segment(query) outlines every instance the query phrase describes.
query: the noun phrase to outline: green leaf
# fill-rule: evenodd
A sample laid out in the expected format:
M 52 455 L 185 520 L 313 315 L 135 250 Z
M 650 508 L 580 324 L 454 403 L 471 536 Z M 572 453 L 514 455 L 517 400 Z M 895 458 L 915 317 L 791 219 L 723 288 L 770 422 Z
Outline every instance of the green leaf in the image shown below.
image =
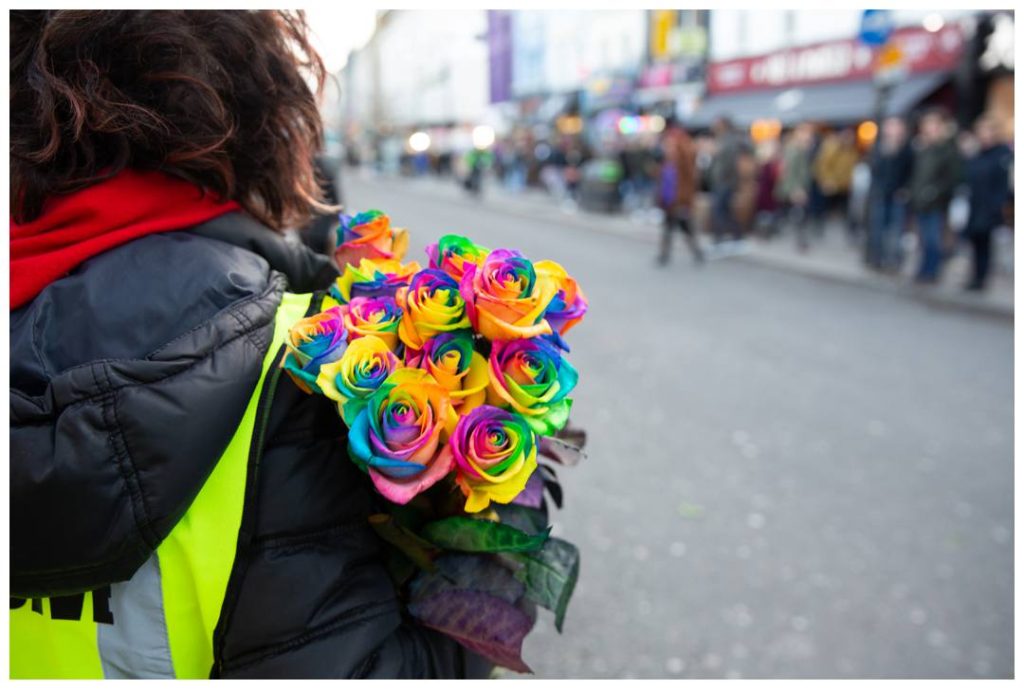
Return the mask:
M 538 534 L 531 535 L 507 525 L 487 520 L 464 517 L 449 517 L 426 525 L 422 533 L 424 538 L 442 549 L 470 552 L 527 552 L 539 549 L 548 538 L 549 528 Z
M 381 513 L 369 516 L 369 522 L 380 537 L 395 547 L 410 559 L 416 566 L 427 571 L 434 571 L 436 568 L 431 557 L 438 551 L 433 544 L 424 540 L 411 531 L 399 525 L 391 515 Z
M 526 596 L 540 605 L 554 612 L 556 629 L 561 632 L 567 608 L 578 578 L 580 563 L 579 553 L 574 545 L 558 538 L 550 538 L 539 551 L 512 556 L 525 565 L 516 575 L 526 584 Z

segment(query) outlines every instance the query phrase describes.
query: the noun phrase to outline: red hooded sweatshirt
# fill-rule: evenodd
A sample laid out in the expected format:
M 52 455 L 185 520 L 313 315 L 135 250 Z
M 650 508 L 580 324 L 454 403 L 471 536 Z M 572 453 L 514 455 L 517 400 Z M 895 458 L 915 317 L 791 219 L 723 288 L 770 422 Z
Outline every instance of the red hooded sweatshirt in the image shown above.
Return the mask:
M 48 285 L 62 277 L 90 258 L 145 235 L 188 228 L 240 208 L 235 201 L 223 201 L 193 184 L 161 173 L 125 170 L 111 178 L 79 191 L 47 200 L 40 216 L 32 222 L 19 224 L 11 220 L 10 239 L 10 309 L 14 310 L 28 303 Z

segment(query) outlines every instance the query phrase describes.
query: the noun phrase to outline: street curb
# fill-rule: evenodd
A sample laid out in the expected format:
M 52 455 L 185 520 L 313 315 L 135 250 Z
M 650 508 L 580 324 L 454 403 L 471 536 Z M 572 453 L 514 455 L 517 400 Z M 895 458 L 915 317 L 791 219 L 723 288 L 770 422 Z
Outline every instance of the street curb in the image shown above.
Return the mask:
M 1012 323 L 1014 319 L 1014 308 L 1008 305 L 988 302 L 976 302 L 965 297 L 960 299 L 948 294 L 936 294 L 927 287 L 918 287 L 911 284 L 895 283 L 881 277 L 876 280 L 866 277 L 853 276 L 820 269 L 812 265 L 802 265 L 768 256 L 749 253 L 734 256 L 735 259 L 764 268 L 798 274 L 809 278 L 831 283 L 864 288 L 881 293 L 885 293 L 916 301 L 937 309 L 965 313 Z
M 823 269 L 815 265 L 759 253 L 755 250 L 724 257 L 720 260 L 734 259 L 765 268 L 799 275 L 835 284 L 859 287 L 910 299 L 937 309 L 970 314 L 1010 322 L 1014 321 L 1014 306 L 975 300 L 946 293 L 937 293 L 931 288 L 895 282 L 880 276 L 876 279 L 868 275 L 861 276 L 845 274 Z M 654 244 L 658 241 L 659 228 L 634 224 L 635 230 L 615 226 L 620 219 L 595 216 L 582 212 L 567 214 L 554 204 L 550 209 L 535 208 L 533 202 L 518 209 L 511 204 L 494 203 L 485 196 L 473 200 L 457 193 L 450 195 L 447 201 L 471 208 L 482 208 L 532 220 L 547 220 L 585 231 L 594 231 L 631 240 Z M 388 181 L 395 181 L 414 193 L 435 196 L 426 186 L 400 177 L 387 176 Z M 557 214 L 553 218 L 551 210 Z

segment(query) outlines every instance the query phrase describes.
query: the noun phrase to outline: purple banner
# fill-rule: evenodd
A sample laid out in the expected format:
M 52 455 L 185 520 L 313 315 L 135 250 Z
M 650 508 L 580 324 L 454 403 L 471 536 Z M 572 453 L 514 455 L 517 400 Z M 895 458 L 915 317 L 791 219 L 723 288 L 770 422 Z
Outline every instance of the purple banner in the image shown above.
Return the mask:
M 511 12 L 506 10 L 488 10 L 489 79 L 490 103 L 495 103 L 507 101 L 511 99 L 512 73 L 512 19 Z

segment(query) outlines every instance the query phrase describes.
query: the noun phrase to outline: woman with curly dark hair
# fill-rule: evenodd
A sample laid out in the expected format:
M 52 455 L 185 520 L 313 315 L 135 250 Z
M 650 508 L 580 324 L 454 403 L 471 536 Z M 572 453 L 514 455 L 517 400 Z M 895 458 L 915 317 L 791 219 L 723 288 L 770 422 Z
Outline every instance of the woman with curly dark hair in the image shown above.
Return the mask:
M 394 594 L 378 540 L 367 523 L 375 498 L 344 453 L 343 428 L 329 404 L 276 381 L 286 326 L 318 306 L 308 292 L 327 286 L 337 273 L 329 260 L 282 238 L 280 231 L 325 210 L 312 164 L 322 132 L 314 93 L 325 77 L 301 14 L 265 11 L 11 11 L 11 139 L 11 450 L 11 675 L 17 677 L 459 677 L 487 670 L 448 638 L 414 625 Z

